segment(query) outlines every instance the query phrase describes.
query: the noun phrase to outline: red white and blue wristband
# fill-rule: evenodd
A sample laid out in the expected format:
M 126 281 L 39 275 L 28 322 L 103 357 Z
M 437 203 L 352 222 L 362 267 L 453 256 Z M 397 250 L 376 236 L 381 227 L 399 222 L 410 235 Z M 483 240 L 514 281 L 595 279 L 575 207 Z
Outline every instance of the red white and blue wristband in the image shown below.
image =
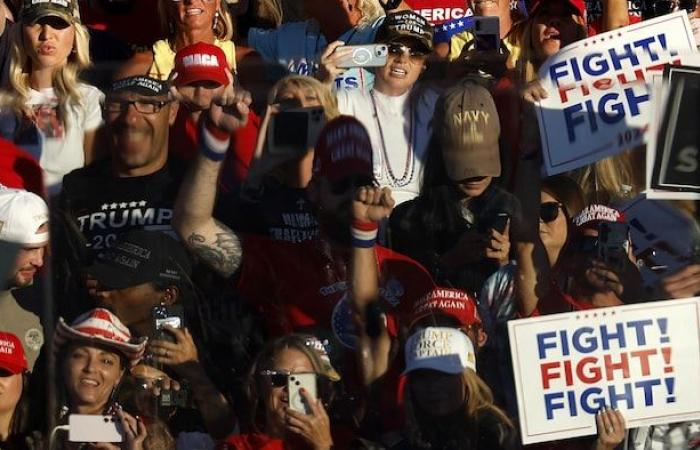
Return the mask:
M 205 119 L 201 127 L 201 133 L 200 146 L 202 155 L 211 160 L 217 162 L 222 161 L 225 159 L 230 142 L 231 135 L 228 132 L 217 127 L 207 119 Z
M 374 222 L 363 222 L 355 220 L 352 223 L 351 229 L 352 245 L 359 248 L 370 248 L 374 247 L 378 233 L 378 223 Z

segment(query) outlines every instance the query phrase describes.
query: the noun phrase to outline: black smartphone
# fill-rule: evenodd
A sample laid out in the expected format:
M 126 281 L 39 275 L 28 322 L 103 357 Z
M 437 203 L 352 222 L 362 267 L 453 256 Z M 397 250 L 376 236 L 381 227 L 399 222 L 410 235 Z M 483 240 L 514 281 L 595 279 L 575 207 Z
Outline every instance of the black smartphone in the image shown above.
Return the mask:
M 599 260 L 618 273 L 624 265 L 625 259 L 628 259 L 629 239 L 629 225 L 625 223 L 604 221 L 598 224 L 598 230 L 597 255 Z
M 285 109 L 271 117 L 268 129 L 267 138 L 269 154 L 301 155 L 314 146 L 325 123 L 324 111 L 322 107 L 306 107 Z
M 492 228 L 501 234 L 503 234 L 508 223 L 510 216 L 506 213 L 502 212 L 498 213 L 495 219 L 492 224 Z
M 152 326 L 154 339 L 172 342 L 176 342 L 175 336 L 164 328 L 165 324 L 173 328 L 182 328 L 185 326 L 184 315 L 184 310 L 182 305 L 158 305 L 153 307 L 152 312 Z
M 500 51 L 501 44 L 500 33 L 500 24 L 498 16 L 478 16 L 473 18 L 474 22 L 473 32 L 475 41 L 475 49 L 481 51 Z

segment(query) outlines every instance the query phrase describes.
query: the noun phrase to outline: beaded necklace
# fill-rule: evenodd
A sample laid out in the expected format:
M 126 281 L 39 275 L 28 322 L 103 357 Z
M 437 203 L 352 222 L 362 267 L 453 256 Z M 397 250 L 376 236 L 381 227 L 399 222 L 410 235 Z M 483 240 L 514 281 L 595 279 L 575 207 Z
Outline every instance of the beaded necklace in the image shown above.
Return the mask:
M 392 186 L 397 187 L 403 187 L 410 183 L 413 178 L 415 166 L 415 154 L 413 151 L 413 143 L 415 140 L 414 117 L 414 106 L 412 100 L 409 99 L 409 124 L 409 136 L 407 149 L 406 160 L 404 171 L 401 177 L 397 178 L 391 166 L 382 127 L 378 115 L 378 111 L 374 91 L 372 88 L 370 95 L 373 107 L 373 115 L 379 132 L 382 154 L 390 181 Z

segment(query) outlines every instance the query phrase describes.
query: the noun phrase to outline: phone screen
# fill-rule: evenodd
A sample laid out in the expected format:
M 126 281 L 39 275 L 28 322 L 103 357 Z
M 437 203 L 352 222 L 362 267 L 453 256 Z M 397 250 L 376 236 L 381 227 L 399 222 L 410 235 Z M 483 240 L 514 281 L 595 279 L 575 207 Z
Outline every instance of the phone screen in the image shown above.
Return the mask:
M 282 147 L 288 147 L 297 148 L 304 151 L 307 149 L 308 125 L 308 114 L 300 111 L 282 111 L 274 117 L 274 130 L 272 138 L 272 144 L 271 149 Z

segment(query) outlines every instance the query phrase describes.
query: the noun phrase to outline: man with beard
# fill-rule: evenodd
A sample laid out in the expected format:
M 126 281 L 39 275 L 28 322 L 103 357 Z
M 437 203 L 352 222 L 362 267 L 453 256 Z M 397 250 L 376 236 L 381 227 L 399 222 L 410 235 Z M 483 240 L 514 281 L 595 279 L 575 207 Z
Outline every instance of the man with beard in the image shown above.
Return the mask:
M 0 289 L 0 329 L 14 334 L 20 338 L 25 349 L 30 371 L 34 365 L 44 341 L 44 334 L 40 319 L 41 303 L 41 295 L 38 290 L 31 288 L 37 273 L 44 265 L 44 253 L 49 240 L 48 225 L 48 208 L 43 199 L 35 194 L 21 190 L 0 187 L 0 254 L 4 259 L 16 253 L 8 272 L 2 274 L 4 283 Z M 8 261 L 4 261 L 3 269 Z
M 287 243 L 260 236 L 238 236 L 212 217 L 219 164 L 212 148 L 226 149 L 227 133 L 209 124 L 204 129 L 203 140 L 208 148 L 201 153 L 193 170 L 184 182 L 176 205 L 174 226 L 190 249 L 224 277 L 238 273 L 237 284 L 239 292 L 262 315 L 268 336 L 278 336 L 293 332 L 309 332 L 328 342 L 334 367 L 343 367 L 342 350 L 354 348 L 356 338 L 348 292 L 349 262 L 353 243 L 363 241 L 350 234 L 352 198 L 357 187 L 374 184 L 372 165 L 372 150 L 367 131 L 355 118 L 341 116 L 328 123 L 320 135 L 315 150 L 312 179 L 307 189 L 320 228 L 317 238 L 299 243 Z M 376 258 L 381 278 L 380 289 L 383 307 L 388 311 L 390 332 L 395 332 L 394 313 L 409 312 L 413 301 L 432 288 L 432 279 L 422 267 L 407 257 L 377 245 Z M 354 354 L 348 351 L 346 364 L 354 365 Z M 368 237 L 374 230 L 367 230 Z M 347 373 L 353 370 L 346 366 Z

